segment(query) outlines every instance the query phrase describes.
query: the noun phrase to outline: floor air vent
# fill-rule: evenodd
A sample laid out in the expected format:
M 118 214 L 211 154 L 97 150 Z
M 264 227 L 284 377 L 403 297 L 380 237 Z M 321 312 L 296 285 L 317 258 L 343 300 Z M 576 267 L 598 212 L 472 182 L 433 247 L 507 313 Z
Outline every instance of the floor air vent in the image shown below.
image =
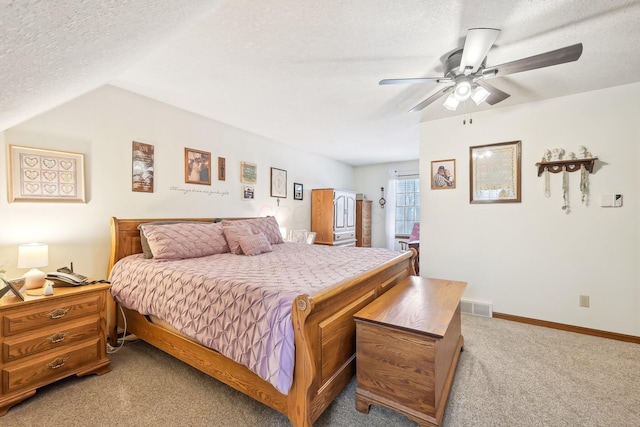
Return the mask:
M 486 317 L 492 317 L 492 304 L 465 300 L 461 300 L 461 312 L 474 315 Z

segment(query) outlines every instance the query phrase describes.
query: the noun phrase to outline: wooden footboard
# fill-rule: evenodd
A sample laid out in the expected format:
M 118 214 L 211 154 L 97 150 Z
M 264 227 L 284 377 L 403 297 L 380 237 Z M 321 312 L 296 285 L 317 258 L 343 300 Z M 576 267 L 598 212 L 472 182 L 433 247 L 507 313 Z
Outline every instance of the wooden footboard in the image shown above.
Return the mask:
M 292 311 L 296 351 L 293 384 L 288 396 L 278 392 L 272 385 L 260 378 L 248 369 L 218 353 L 184 337 L 153 324 L 144 316 L 132 310 L 123 309 L 127 322 L 127 330 L 160 349 L 274 409 L 286 415 L 295 427 L 310 427 L 337 395 L 348 383 L 355 373 L 355 325 L 353 314 L 408 276 L 414 274 L 412 258 L 416 256 L 415 251 L 400 254 L 392 260 L 351 280 L 345 281 L 317 294 L 297 296 Z M 109 273 L 116 262 L 125 256 L 141 252 L 138 225 L 144 222 L 181 219 L 123 219 L 111 218 L 112 248 L 109 264 Z M 117 342 L 117 326 L 115 321 L 109 326 L 112 346 Z M 112 304 L 110 319 L 117 319 L 115 304 Z M 191 221 L 212 221 L 207 218 L 191 219 Z

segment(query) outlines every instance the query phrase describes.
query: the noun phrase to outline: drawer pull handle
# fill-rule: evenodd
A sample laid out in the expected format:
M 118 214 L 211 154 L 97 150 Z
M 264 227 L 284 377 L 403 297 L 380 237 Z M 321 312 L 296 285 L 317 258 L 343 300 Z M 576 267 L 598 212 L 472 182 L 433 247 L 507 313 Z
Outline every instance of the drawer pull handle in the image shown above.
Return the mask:
M 69 310 L 69 308 L 65 308 L 67 309 L 56 309 L 47 315 L 52 319 L 57 319 L 63 317 Z
M 57 369 L 61 367 L 66 363 L 67 359 L 68 358 L 58 358 L 53 361 L 47 364 L 48 367 L 52 369 Z
M 68 333 L 60 332 L 53 335 L 49 338 L 49 341 L 52 343 L 58 343 L 64 340 Z

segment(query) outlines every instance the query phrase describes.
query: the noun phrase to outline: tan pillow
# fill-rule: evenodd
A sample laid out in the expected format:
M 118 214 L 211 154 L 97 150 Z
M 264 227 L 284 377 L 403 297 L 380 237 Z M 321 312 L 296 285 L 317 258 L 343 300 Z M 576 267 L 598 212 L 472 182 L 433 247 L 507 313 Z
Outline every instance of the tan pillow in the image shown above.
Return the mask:
M 238 255 L 242 255 L 243 252 L 239 241 L 241 237 L 252 236 L 253 232 L 249 224 L 243 223 L 240 221 L 228 221 L 230 222 L 223 221 L 223 231 L 229 248 L 231 253 Z
M 253 235 L 249 236 L 243 236 L 239 238 L 239 243 L 243 253 L 248 256 L 258 255 L 272 251 L 272 248 L 267 239 L 263 233 Z

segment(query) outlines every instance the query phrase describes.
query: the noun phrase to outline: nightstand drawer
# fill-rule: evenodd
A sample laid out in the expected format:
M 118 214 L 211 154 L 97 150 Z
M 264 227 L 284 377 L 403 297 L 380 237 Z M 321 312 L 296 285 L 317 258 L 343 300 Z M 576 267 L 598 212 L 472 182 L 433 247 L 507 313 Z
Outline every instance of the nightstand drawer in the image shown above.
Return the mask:
M 33 304 L 31 308 L 21 308 L 6 311 L 3 317 L 3 322 L 2 329 L 4 338 L 21 332 L 44 328 L 48 326 L 55 325 L 73 319 L 99 313 L 104 304 L 104 300 L 101 294 L 97 293 L 91 293 L 60 299 L 53 299 L 50 301 L 43 301 L 37 304 Z
M 100 319 L 97 315 L 92 318 L 84 319 L 74 322 L 66 322 L 58 327 L 50 328 L 36 334 L 30 334 L 24 337 L 21 336 L 5 340 L 2 345 L 2 360 L 6 363 L 12 362 L 24 357 L 33 355 L 65 346 L 68 347 L 74 344 L 87 339 L 98 336 L 99 323 Z
M 64 350 L 32 360 L 27 363 L 18 363 L 8 367 L 6 365 L 2 371 L 2 392 L 7 393 L 18 390 L 21 388 L 34 388 L 71 374 L 81 368 L 85 367 L 93 361 L 98 361 L 100 357 L 99 347 L 100 343 L 99 338 Z

